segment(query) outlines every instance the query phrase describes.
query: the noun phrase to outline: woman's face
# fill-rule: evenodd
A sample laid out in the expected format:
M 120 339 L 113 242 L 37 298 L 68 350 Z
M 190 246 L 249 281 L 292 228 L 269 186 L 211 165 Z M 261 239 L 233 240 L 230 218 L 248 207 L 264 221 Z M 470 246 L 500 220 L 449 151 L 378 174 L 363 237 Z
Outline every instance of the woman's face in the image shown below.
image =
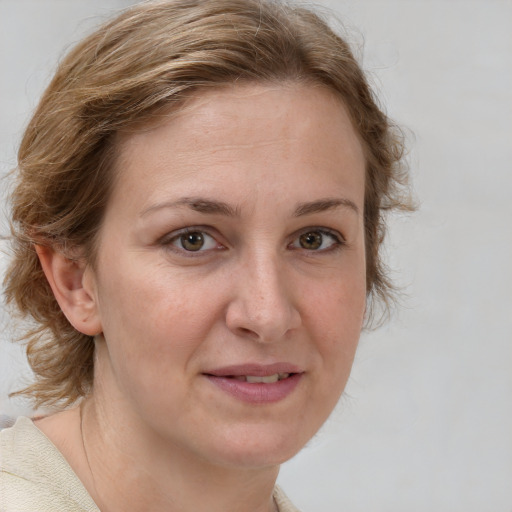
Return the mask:
M 343 105 L 328 91 L 320 87 L 290 84 L 281 86 L 239 85 L 202 93 L 179 114 L 151 129 L 124 136 L 117 166 L 118 180 L 100 231 L 97 266 L 85 272 L 105 337 L 99 337 L 95 370 L 95 395 L 107 401 L 118 416 L 139 433 L 216 464 L 255 467 L 280 463 L 295 454 L 306 443 L 328 417 L 346 384 L 360 333 L 365 307 L 365 254 L 363 213 L 365 164 L 362 149 Z

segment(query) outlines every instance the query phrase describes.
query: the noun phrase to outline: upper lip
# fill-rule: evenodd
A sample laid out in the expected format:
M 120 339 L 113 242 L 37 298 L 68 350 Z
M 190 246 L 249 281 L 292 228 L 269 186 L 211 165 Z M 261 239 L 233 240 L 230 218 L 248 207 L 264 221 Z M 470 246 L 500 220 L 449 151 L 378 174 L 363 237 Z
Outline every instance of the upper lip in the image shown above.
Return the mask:
M 297 366 L 290 363 L 282 362 L 270 364 L 263 364 L 251 363 L 236 365 L 232 365 L 220 368 L 217 368 L 204 372 L 204 374 L 220 377 L 233 376 L 254 376 L 263 377 L 277 374 L 290 373 L 303 373 L 303 371 Z

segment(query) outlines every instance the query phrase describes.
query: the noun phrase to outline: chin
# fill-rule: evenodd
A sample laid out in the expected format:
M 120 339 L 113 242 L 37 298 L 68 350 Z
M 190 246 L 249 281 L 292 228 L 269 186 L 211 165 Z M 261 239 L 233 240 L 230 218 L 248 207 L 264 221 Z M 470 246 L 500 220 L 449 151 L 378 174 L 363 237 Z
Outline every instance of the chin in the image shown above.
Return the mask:
M 241 432 L 235 433 L 230 429 L 229 434 L 215 442 L 216 452 L 211 458 L 220 461 L 222 466 L 254 469 L 280 465 L 296 455 L 317 431 L 309 433 L 284 431 L 280 434 L 274 427 L 264 427 L 257 425 L 250 428 L 243 428 Z

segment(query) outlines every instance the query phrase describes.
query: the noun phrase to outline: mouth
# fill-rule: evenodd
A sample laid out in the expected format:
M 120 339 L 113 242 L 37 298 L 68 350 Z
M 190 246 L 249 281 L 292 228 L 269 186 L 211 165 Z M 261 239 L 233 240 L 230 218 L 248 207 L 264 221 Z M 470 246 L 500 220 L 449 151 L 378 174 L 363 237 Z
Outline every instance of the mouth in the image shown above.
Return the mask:
M 303 373 L 303 370 L 299 367 L 290 363 L 281 362 L 283 363 L 263 364 L 258 364 L 250 363 L 248 364 L 234 365 L 218 368 L 205 372 L 205 376 L 218 377 L 253 383 L 266 383 L 271 384 L 289 378 L 291 375 Z
M 208 380 L 223 391 L 237 399 L 247 402 L 260 404 L 281 401 L 292 393 L 304 375 L 304 371 L 297 367 L 286 363 L 279 363 L 271 365 L 257 365 L 251 364 L 222 368 L 204 373 Z
M 290 377 L 291 373 L 274 373 L 276 374 L 265 376 L 242 375 L 232 376 L 228 376 L 228 378 L 232 378 L 239 381 L 244 381 L 250 383 L 260 383 L 269 384 L 277 382 Z

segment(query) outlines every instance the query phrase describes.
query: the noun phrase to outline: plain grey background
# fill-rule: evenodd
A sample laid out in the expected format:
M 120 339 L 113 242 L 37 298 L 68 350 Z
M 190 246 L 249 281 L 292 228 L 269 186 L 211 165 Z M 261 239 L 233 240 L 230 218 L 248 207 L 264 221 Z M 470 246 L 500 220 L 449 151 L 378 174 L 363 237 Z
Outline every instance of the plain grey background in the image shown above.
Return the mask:
M 337 410 L 324 428 L 303 452 L 283 467 L 279 481 L 296 504 L 305 511 L 342 512 L 512 512 L 512 168 L 512 1 L 506 0 L 333 0 L 322 2 L 337 11 L 388 113 L 409 130 L 411 152 L 409 158 L 420 210 L 413 216 L 394 218 L 386 251 L 396 279 L 405 289 L 404 305 L 385 328 L 363 335 L 349 384 Z M 0 0 L 0 172 L 4 174 L 15 165 L 15 152 L 24 127 L 59 58 L 79 37 L 119 8 L 136 2 L 113 0 Z M 30 377 L 20 349 L 9 341 L 14 335 L 3 312 L 0 340 L 0 413 L 15 415 L 27 412 L 25 403 L 7 400 L 7 394 Z M 0 181 L 0 195 L 5 198 L 6 183 Z M 6 256 L 1 252 L 0 271 L 5 269 Z M 2 235 L 6 232 L 4 217 L 0 217 Z

